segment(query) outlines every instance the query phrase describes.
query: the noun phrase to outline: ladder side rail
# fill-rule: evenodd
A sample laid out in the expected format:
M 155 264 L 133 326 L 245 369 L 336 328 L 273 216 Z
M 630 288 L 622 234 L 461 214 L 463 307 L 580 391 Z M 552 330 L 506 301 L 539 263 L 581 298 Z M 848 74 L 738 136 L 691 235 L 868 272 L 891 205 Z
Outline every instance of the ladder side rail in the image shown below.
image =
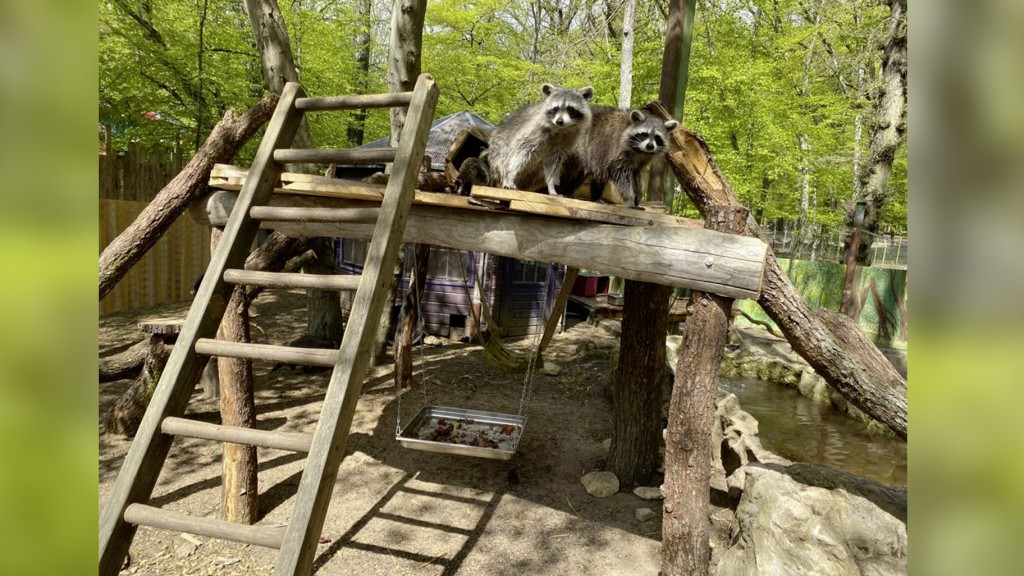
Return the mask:
M 187 405 L 193 386 L 207 361 L 195 355 L 193 348 L 197 339 L 214 335 L 224 313 L 228 289 L 222 278 L 225 268 L 242 268 L 259 225 L 248 217 L 251 205 L 267 203 L 282 169 L 281 165 L 273 161 L 274 149 L 290 146 L 302 116 L 294 107 L 295 100 L 305 94 L 299 83 L 287 83 L 249 171 L 253 177 L 247 179 L 199 289 L 165 369 L 161 376 L 135 438 L 125 458 L 113 488 L 100 514 L 99 547 L 99 574 L 113 576 L 118 574 L 137 527 L 124 521 L 124 512 L 131 503 L 143 503 L 149 499 L 170 447 L 172 438 L 160 432 L 161 421 L 168 416 L 180 416 Z
M 290 522 L 286 531 L 275 573 L 279 576 L 311 573 L 319 538 L 344 452 L 347 438 L 369 361 L 391 274 L 396 264 L 429 131 L 438 97 L 438 90 L 432 76 L 424 74 L 418 78 L 390 179 L 384 197 L 363 273 L 363 279 L 354 299 L 352 316 L 349 320 L 307 460 L 307 467 L 302 476 Z

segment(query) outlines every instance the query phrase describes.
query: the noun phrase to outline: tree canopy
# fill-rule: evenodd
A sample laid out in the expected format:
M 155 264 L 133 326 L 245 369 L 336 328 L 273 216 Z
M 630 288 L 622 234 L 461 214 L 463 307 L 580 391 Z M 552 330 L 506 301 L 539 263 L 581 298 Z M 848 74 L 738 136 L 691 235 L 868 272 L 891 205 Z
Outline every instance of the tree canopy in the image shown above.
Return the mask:
M 879 41 L 884 35 L 888 10 L 875 0 L 697 0 L 684 125 L 704 136 L 733 187 L 762 223 L 802 220 L 826 230 L 841 230 L 856 181 L 856 165 L 866 160 L 871 103 L 880 65 Z M 100 3 L 99 122 L 110 128 L 115 148 L 136 140 L 144 144 L 162 143 L 192 152 L 228 107 L 244 109 L 255 104 L 265 91 L 256 49 L 241 0 L 107 0 Z M 623 0 L 429 0 L 425 26 L 422 69 L 434 75 L 442 92 L 437 115 L 469 110 L 495 123 L 517 106 L 539 98 L 541 83 L 594 87 L 596 104 L 617 104 Z M 386 91 L 386 53 L 391 4 L 385 0 L 298 0 L 280 4 L 302 83 L 311 95 L 330 95 Z M 637 0 L 632 102 L 637 108 L 656 98 L 665 33 L 666 4 Z M 906 230 L 906 146 L 897 155 L 892 180 L 893 200 L 882 213 L 882 229 L 902 233 Z M 308 121 L 317 146 L 348 146 L 348 129 L 355 116 L 312 114 Z M 386 111 L 373 111 L 367 118 L 365 141 L 385 137 L 390 129 Z M 369 69 L 364 74 L 355 58 L 355 37 L 370 32 Z M 242 152 L 238 162 L 248 162 L 258 143 L 253 141 Z M 360 5 L 369 7 L 369 18 L 360 17 Z

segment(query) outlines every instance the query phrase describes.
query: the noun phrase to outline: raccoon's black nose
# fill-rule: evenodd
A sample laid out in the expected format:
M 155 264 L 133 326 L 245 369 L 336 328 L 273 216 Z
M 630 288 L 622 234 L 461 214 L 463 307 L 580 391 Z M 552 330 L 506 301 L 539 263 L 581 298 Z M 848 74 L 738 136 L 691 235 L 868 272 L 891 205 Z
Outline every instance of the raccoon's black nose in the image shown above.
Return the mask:
M 655 147 L 654 146 L 652 143 L 647 143 L 645 146 L 646 150 L 649 151 L 653 151 Z
M 560 118 L 556 118 L 555 120 L 555 124 L 559 126 L 563 126 L 565 122 L 564 119 Z

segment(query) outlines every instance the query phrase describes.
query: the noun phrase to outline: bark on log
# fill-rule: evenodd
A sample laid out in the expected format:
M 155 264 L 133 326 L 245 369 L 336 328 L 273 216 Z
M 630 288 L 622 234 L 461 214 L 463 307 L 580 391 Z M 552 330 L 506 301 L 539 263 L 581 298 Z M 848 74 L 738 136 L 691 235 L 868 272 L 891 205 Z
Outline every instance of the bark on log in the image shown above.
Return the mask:
M 617 476 L 623 489 L 652 483 L 659 464 L 658 450 L 663 400 L 663 380 L 665 376 L 665 338 L 668 326 L 669 287 L 657 284 L 626 280 L 625 285 L 620 354 L 615 371 L 612 390 L 613 406 L 613 433 L 607 468 Z
M 411 388 L 412 384 L 413 365 L 412 360 L 412 345 L 414 329 L 417 323 L 421 309 L 422 296 L 425 287 L 430 245 L 424 244 L 416 244 L 412 247 L 415 252 L 413 271 L 413 276 L 403 302 L 401 314 L 401 332 L 395 340 L 395 382 L 399 390 Z
M 148 340 L 142 340 L 125 350 L 119 353 L 99 358 L 99 383 L 110 382 L 138 375 L 147 357 L 149 348 Z
M 222 507 L 224 520 L 245 524 L 254 524 L 259 518 L 256 446 L 224 443 L 222 467 Z M 256 423 L 251 360 L 227 357 L 219 357 L 217 364 L 221 388 L 220 401 L 222 425 L 254 428 Z M 250 342 L 248 304 L 244 286 L 234 286 L 217 335 L 218 339 L 235 342 Z
M 104 249 L 99 259 L 99 300 L 103 299 L 124 275 L 161 237 L 188 205 L 205 191 L 214 164 L 230 162 L 237 152 L 270 118 L 278 100 L 278 96 L 272 94 L 266 96 L 255 106 L 240 117 L 232 110 L 228 110 L 222 119 L 213 129 L 205 142 L 177 176 L 162 189 L 131 225 L 127 228 Z
M 803 358 L 841 395 L 864 412 L 885 425 L 901 438 L 907 439 L 907 383 L 889 362 L 879 362 L 876 357 L 863 355 L 860 351 L 874 345 L 860 332 L 845 335 L 850 339 L 845 342 L 830 331 L 802 298 L 779 265 L 773 251 L 769 247 L 761 291 L 757 301 L 779 327 L 795 351 Z M 671 132 L 668 162 L 691 200 L 702 214 L 712 205 L 741 205 L 711 155 L 706 143 L 697 135 L 681 127 Z M 762 236 L 760 228 L 751 215 L 747 220 L 744 233 L 749 236 Z M 650 103 L 647 110 L 667 120 L 670 116 L 659 103 Z
M 687 317 L 676 362 L 676 376 L 673 387 L 665 439 L 666 452 L 665 457 L 664 508 L 662 536 L 662 573 L 666 576 L 705 576 L 708 572 L 710 557 L 710 482 L 712 455 L 711 451 L 719 368 L 727 339 L 732 299 L 694 290 L 690 302 L 691 311 Z M 706 228 L 736 233 L 742 232 L 749 211 L 745 207 L 712 206 L 707 209 Z

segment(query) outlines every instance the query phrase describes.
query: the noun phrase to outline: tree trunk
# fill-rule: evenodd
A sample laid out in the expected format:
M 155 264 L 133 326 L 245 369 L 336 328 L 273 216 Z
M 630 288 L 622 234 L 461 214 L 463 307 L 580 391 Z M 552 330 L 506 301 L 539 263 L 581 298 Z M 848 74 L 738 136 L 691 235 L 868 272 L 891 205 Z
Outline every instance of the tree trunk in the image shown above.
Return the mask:
M 334 343 L 334 347 L 339 346 L 342 340 L 343 326 L 339 294 L 335 291 L 314 290 L 310 289 L 308 293 L 307 334 L 319 340 Z M 316 238 L 311 240 L 311 247 L 316 255 L 315 259 L 307 265 L 306 271 L 311 274 L 337 274 L 336 253 L 333 238 Z
M 160 239 L 162 235 L 187 208 L 189 204 L 206 190 L 213 164 L 229 162 L 241 148 L 271 116 L 279 98 L 273 94 L 265 97 L 255 106 L 239 118 L 233 110 L 228 110 L 199 150 L 180 172 L 164 187 L 129 227 L 120 234 L 104 249 L 99 259 L 99 300 L 103 299 L 131 267 Z
M 153 334 L 145 343 L 146 349 L 142 372 L 104 417 L 104 432 L 132 436 L 136 433 L 144 415 L 150 399 L 170 355 L 171 347 L 166 345 L 162 336 Z
M 620 81 L 618 107 L 625 109 L 631 107 L 634 36 L 634 26 L 636 6 L 636 0 L 625 0 L 622 33 L 622 44 L 620 68 Z
M 258 505 L 257 454 L 255 446 L 229 443 L 223 443 L 222 483 L 222 505 L 224 519 L 233 522 L 253 525 L 258 519 Z M 221 391 L 220 398 L 221 420 L 222 425 L 254 428 L 256 423 L 251 360 L 227 357 L 219 357 L 217 362 Z M 246 343 L 250 341 L 248 305 L 244 286 L 234 286 L 216 337 L 221 340 Z
M 392 5 L 392 15 L 389 42 L 388 63 L 388 92 L 406 92 L 412 90 L 421 72 L 421 58 L 423 29 L 427 0 L 393 0 Z M 403 108 L 391 108 L 391 144 L 396 147 L 405 122 L 407 110 Z
M 392 15 L 389 42 L 388 65 L 388 92 L 407 92 L 413 90 L 421 70 L 422 38 L 426 7 L 426 0 L 394 0 L 392 4 Z M 384 360 L 388 338 L 395 333 L 393 318 L 393 303 L 404 263 L 400 253 L 394 277 L 389 287 L 384 310 L 380 319 L 375 344 L 374 363 L 379 364 Z M 405 121 L 407 108 L 391 108 L 391 145 L 397 147 Z M 386 170 L 390 174 L 390 164 Z
M 119 353 L 99 358 L 99 382 L 102 383 L 115 381 L 137 375 L 146 360 L 150 345 L 147 340 L 142 340 L 126 350 Z
M 620 352 L 613 383 L 613 434 L 607 469 L 616 474 L 623 488 L 650 484 L 654 479 L 659 463 L 659 451 L 665 370 L 665 339 L 667 331 L 670 288 L 662 285 L 626 280 L 625 289 Z
M 685 102 L 685 94 L 688 81 L 688 69 L 696 0 L 670 0 L 659 89 L 659 100 L 672 114 L 675 119 L 682 121 Z M 667 209 L 671 211 L 674 191 L 674 183 L 668 176 L 668 171 L 664 162 L 655 161 L 650 168 L 648 199 L 654 201 L 664 201 Z
M 401 330 L 395 341 L 395 382 L 399 390 L 412 387 L 413 364 L 412 359 L 412 345 L 414 330 L 419 318 L 422 297 L 425 287 L 430 248 L 429 244 L 415 244 L 412 248 L 415 253 L 412 278 L 402 306 L 400 317 Z
M 356 29 L 353 39 L 354 51 L 354 58 L 358 76 L 357 84 L 361 93 L 368 93 L 369 87 L 370 39 L 372 30 L 371 7 L 371 0 L 356 0 L 354 4 Z M 349 144 L 354 147 L 362 145 L 364 140 L 364 134 L 367 111 L 363 109 L 354 111 L 352 121 L 347 130 Z
M 676 363 L 676 375 L 672 393 L 666 436 L 663 528 L 662 533 L 662 574 L 666 576 L 703 576 L 708 574 L 710 558 L 710 482 L 712 455 L 711 433 L 714 425 L 715 403 L 718 386 L 718 371 L 727 339 L 732 299 L 694 290 L 691 296 L 692 312 L 687 316 Z M 745 207 L 715 207 L 707 211 L 706 228 L 726 232 L 739 233 L 743 231 L 749 212 Z
M 865 357 L 859 350 L 874 346 L 862 333 L 848 334 L 849 341 L 844 341 L 831 332 L 812 311 L 780 267 L 769 245 L 759 304 L 780 328 L 795 351 L 802 357 L 841 395 L 864 412 L 885 425 L 901 438 L 907 439 L 907 383 L 889 362 L 879 362 L 876 357 Z M 700 137 L 684 129 L 678 128 L 671 135 L 671 146 L 668 161 L 690 198 L 702 213 L 711 205 L 741 205 Z M 745 230 L 745 235 L 762 237 L 760 226 L 750 217 Z M 668 119 L 668 113 L 660 104 L 652 103 L 648 108 L 660 117 Z
M 907 64 L 907 0 L 885 0 L 891 11 L 889 31 L 882 52 L 881 81 L 877 91 L 870 138 L 870 157 L 864 164 L 861 171 L 859 196 L 854 200 L 866 200 L 868 209 L 864 221 L 863 230 L 868 233 L 863 235 L 857 260 L 864 265 L 870 265 L 871 249 L 881 213 L 891 195 L 888 184 L 896 151 L 906 134 Z M 852 230 L 855 210 L 850 208 L 848 215 L 848 228 Z
M 299 78 L 286 26 L 276 0 L 244 0 L 244 6 L 250 22 L 260 57 L 264 79 L 271 92 L 279 95 L 287 82 L 298 82 Z M 293 148 L 307 149 L 313 146 L 307 119 L 303 116 L 292 143 Z M 285 172 L 293 172 L 313 174 L 317 173 L 317 166 L 313 164 L 290 164 L 285 167 Z

